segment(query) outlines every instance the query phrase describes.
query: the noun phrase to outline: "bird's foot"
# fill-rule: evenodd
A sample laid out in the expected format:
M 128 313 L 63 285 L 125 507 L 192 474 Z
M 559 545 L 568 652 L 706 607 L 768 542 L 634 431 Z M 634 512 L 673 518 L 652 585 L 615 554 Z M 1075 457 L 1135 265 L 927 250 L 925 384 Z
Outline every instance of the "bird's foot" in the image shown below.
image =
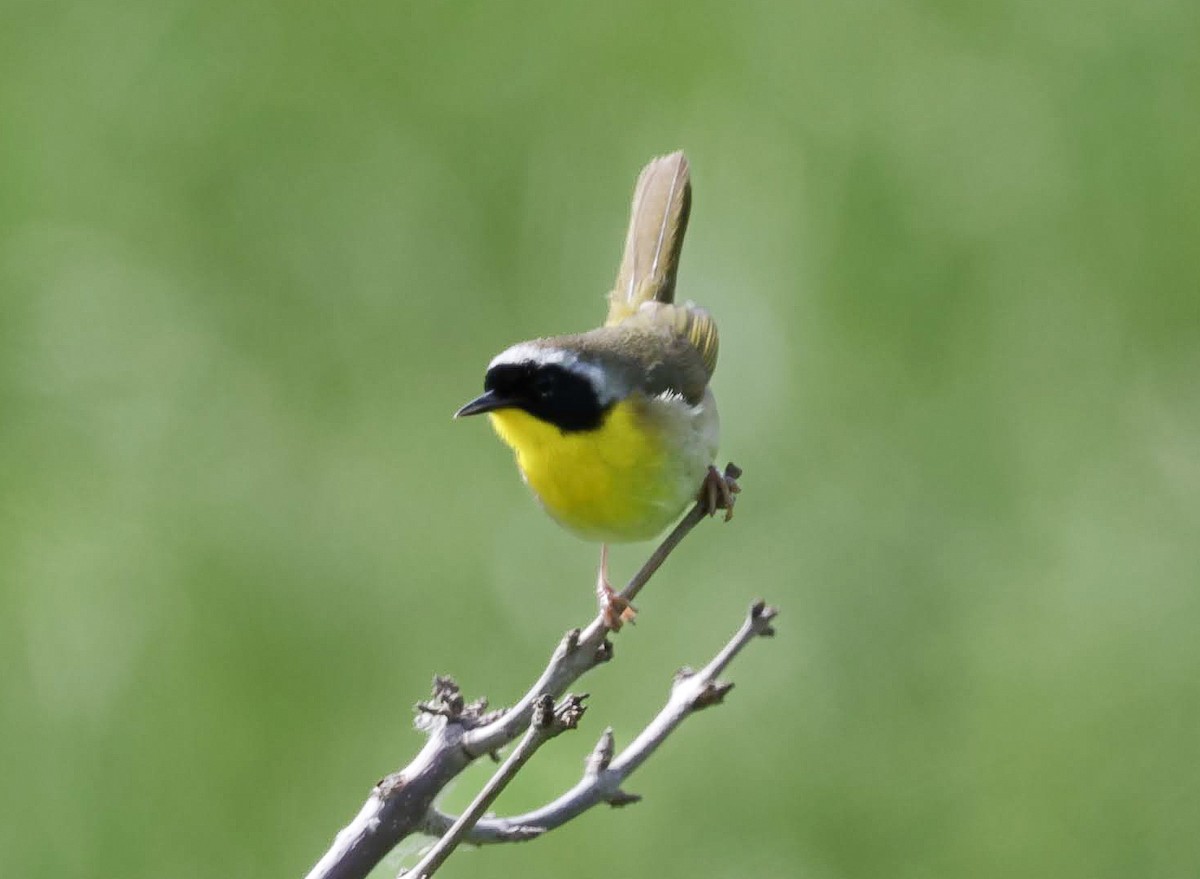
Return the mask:
M 612 631 L 619 631 L 625 622 L 634 623 L 637 612 L 631 603 L 614 590 L 606 582 L 597 586 L 598 599 L 605 626 Z
M 612 631 L 619 631 L 624 623 L 634 621 L 637 612 L 631 603 L 612 588 L 607 576 L 607 545 L 602 545 L 601 556 L 596 585 L 596 590 L 598 602 L 605 626 Z
M 701 487 L 699 498 L 709 516 L 715 515 L 718 510 L 725 510 L 725 521 L 732 519 L 736 495 L 742 490 L 736 480 L 742 475 L 742 470 L 731 462 L 726 467 L 723 475 L 715 466 L 710 465 Z

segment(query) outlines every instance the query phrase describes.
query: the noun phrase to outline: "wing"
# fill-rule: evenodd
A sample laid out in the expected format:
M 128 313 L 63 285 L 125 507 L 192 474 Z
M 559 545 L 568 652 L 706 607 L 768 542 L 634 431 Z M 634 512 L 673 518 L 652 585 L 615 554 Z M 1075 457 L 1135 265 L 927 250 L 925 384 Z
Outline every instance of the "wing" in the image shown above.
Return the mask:
M 667 392 L 678 394 L 694 405 L 702 400 L 714 367 L 717 353 L 717 336 L 715 324 L 704 310 L 690 305 L 646 303 L 635 314 L 615 326 L 605 326 L 580 335 L 548 339 L 547 344 L 578 352 L 583 359 L 603 366 L 610 391 L 619 397 L 636 390 L 653 397 Z
M 627 318 L 622 325 L 632 328 L 641 328 L 658 333 L 668 333 L 687 343 L 699 356 L 705 372 L 705 380 L 711 379 L 716 367 L 719 350 L 719 337 L 716 324 L 708 311 L 690 302 L 682 304 L 668 304 L 653 302 L 643 304 L 637 313 Z
M 688 161 L 681 150 L 653 160 L 643 168 L 635 187 L 625 247 L 615 286 L 609 297 L 610 305 L 606 324 L 611 326 L 634 314 L 644 302 L 672 303 L 676 274 L 690 210 L 691 191 Z

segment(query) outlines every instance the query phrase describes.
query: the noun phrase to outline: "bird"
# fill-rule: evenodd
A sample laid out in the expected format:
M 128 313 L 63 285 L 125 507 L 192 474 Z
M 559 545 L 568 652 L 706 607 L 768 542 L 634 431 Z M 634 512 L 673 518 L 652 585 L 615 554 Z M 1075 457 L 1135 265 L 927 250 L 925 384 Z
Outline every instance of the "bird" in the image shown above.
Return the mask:
M 498 437 L 513 450 L 522 477 L 551 518 L 580 537 L 602 544 L 596 590 L 607 626 L 614 629 L 634 617 L 635 610 L 610 587 L 607 571 L 608 544 L 652 539 L 664 530 L 693 502 L 702 502 L 710 515 L 723 508 L 730 517 L 738 483 L 712 466 L 718 449 L 720 421 L 710 382 L 716 367 L 719 343 L 717 325 L 708 311 L 691 302 L 675 303 L 676 276 L 691 206 L 690 168 L 682 150 L 649 161 L 635 184 L 624 250 L 603 325 L 587 332 L 537 338 L 512 345 L 493 357 L 486 368 L 483 393 L 458 409 L 456 419 L 486 413 Z

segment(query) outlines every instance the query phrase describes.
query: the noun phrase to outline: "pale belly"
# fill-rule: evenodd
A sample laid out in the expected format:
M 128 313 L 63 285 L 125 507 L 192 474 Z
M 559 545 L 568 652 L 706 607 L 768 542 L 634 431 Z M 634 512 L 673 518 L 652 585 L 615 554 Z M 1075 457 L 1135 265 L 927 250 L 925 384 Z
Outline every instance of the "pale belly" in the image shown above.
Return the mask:
M 514 448 L 522 474 L 548 513 L 565 527 L 587 538 L 605 542 L 643 541 L 659 534 L 696 498 L 704 476 L 716 453 L 720 424 L 711 390 L 699 406 L 691 407 L 678 400 L 635 398 L 618 403 L 599 430 L 563 434 L 559 429 L 516 409 L 491 413 L 493 426 L 504 441 Z

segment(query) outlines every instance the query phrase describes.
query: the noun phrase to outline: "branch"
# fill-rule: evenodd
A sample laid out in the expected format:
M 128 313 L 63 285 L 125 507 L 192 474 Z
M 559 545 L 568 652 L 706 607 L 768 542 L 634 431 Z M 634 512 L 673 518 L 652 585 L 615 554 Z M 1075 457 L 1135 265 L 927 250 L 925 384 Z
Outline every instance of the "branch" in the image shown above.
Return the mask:
M 771 622 L 778 612 L 760 601 L 753 605 L 739 630 L 713 659 L 697 673 L 684 668 L 677 675 L 666 705 L 624 751 L 613 760 L 613 739 L 611 729 L 605 731 L 589 758 L 583 778 L 577 785 L 554 801 L 534 811 L 507 818 L 486 818 L 479 820 L 466 836 L 467 841 L 477 844 L 523 841 L 557 828 L 602 802 L 619 807 L 635 802 L 641 798 L 623 791 L 621 785 L 691 713 L 721 702 L 733 685 L 719 681 L 718 677 L 743 648 L 756 637 L 774 635 Z M 438 836 L 463 821 L 431 808 L 424 822 L 423 831 Z
M 525 736 L 488 782 L 468 808 L 445 832 L 434 846 L 410 871 L 401 870 L 399 877 L 410 876 L 414 879 L 429 879 L 463 840 L 495 799 L 524 765 L 543 744 L 568 729 L 575 729 L 585 710 L 582 701 L 586 696 L 567 696 L 557 708 L 549 694 L 538 699 L 534 709 L 532 722 Z
M 308 879 L 363 879 L 402 840 L 423 828 L 437 794 L 479 756 L 495 753 L 530 728 L 536 703 L 544 695 L 556 700 L 582 675 L 613 656 L 602 612 L 583 629 L 570 630 L 558 645 L 544 671 L 520 701 L 509 709 L 488 712 L 485 699 L 467 704 L 455 683 L 446 677 L 435 680 L 433 701 L 419 705 L 418 725 L 430 738 L 410 764 L 378 781 L 354 819 L 337 834 L 331 846 L 308 874 Z M 706 515 L 721 507 L 730 510 L 740 470 L 730 463 L 726 470 L 719 503 L 711 498 L 697 503 L 669 534 L 619 595 L 632 601 L 675 548 Z M 538 835 L 542 829 L 513 823 L 504 830 L 493 829 L 491 841 L 513 841 Z M 632 763 L 629 772 L 640 763 L 644 756 Z M 452 820 L 448 820 L 442 830 L 448 830 Z
M 609 630 L 601 612 L 583 629 L 570 630 L 557 647 L 544 671 L 521 699 L 491 723 L 470 731 L 464 736 L 463 747 L 473 757 L 494 752 L 508 744 L 528 728 L 535 703 L 545 693 L 557 698 L 582 675 L 612 658 L 612 646 L 607 637 Z M 677 546 L 708 513 L 706 503 L 698 502 L 662 542 L 620 593 L 621 598 L 632 601 Z

